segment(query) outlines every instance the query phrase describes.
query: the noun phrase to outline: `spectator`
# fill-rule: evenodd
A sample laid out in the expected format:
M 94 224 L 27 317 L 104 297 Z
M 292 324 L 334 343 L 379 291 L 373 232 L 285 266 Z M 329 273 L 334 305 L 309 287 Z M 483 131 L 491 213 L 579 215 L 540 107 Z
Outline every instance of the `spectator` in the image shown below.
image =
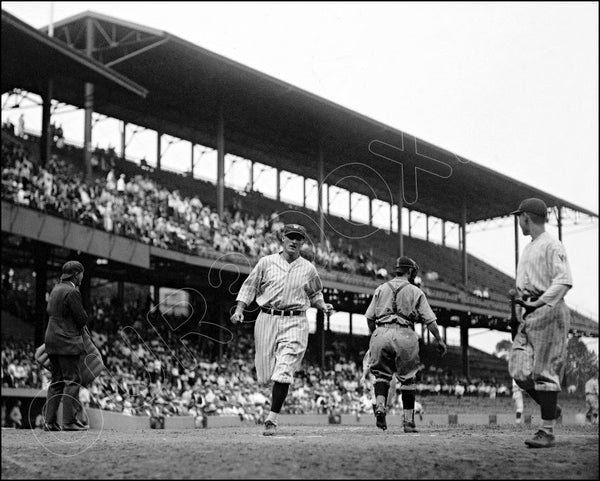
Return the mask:
M 21 407 L 21 401 L 17 400 L 15 405 L 12 408 L 10 414 L 10 419 L 11 425 L 9 426 L 15 428 L 20 429 L 22 426 L 22 415 L 20 407 Z

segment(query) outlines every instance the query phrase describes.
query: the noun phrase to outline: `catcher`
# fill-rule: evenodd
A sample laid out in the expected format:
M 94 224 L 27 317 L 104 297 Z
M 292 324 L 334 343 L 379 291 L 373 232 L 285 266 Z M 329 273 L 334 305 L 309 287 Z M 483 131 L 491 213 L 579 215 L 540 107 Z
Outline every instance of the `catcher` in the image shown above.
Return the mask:
M 413 284 L 419 268 L 415 261 L 406 256 L 397 258 L 395 266 L 396 277 L 377 288 L 365 314 L 371 334 L 369 349 L 373 361 L 369 370 L 375 377 L 374 389 L 376 398 L 376 426 L 383 430 L 387 430 L 386 413 L 386 403 L 391 382 L 395 374 L 401 384 L 402 400 L 404 409 L 403 420 L 404 432 L 409 433 L 417 432 L 414 421 L 415 392 L 416 388 L 415 377 L 420 366 L 418 338 L 414 330 L 414 322 L 421 320 L 438 341 L 438 348 L 442 355 L 446 354 L 447 348 L 438 330 L 436 318 L 422 290 Z

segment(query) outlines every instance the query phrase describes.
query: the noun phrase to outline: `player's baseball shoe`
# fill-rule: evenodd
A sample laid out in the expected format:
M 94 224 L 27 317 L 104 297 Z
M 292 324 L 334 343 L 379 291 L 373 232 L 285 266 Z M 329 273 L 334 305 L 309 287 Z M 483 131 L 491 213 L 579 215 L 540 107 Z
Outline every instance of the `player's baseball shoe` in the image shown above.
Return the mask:
M 405 421 L 403 426 L 405 434 L 406 433 L 417 433 L 418 431 L 414 422 L 415 421 Z
M 275 434 L 276 433 L 277 425 L 268 419 L 264 424 L 264 428 L 263 435 L 266 436 L 271 436 Z
M 536 433 L 533 438 L 525 441 L 526 445 L 531 448 L 546 448 L 554 446 L 555 442 L 555 438 L 554 435 L 540 429 Z
M 43 428 L 44 431 L 62 431 L 62 430 L 61 426 L 57 423 L 56 422 L 54 423 L 44 423 Z
M 376 426 L 384 431 L 387 430 L 386 415 L 385 410 L 378 409 L 376 412 Z

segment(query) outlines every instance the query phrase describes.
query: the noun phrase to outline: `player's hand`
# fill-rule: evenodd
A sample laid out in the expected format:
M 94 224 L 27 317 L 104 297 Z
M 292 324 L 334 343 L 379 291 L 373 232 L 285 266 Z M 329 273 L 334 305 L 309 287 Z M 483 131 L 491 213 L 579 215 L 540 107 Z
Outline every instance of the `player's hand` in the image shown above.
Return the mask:
M 530 314 L 540 307 L 542 306 L 540 306 L 534 305 L 532 302 L 523 300 L 522 298 L 515 298 L 515 303 L 521 306 L 524 310 L 522 317 L 524 319 Z
M 233 324 L 239 323 L 237 322 L 242 322 L 244 317 L 243 314 L 243 312 L 240 312 L 236 310 L 232 316 L 231 315 L 230 319 Z
M 329 303 L 324 303 L 324 307 L 323 312 L 327 315 L 329 315 L 333 313 L 334 311 L 333 305 Z
M 439 340 L 438 344 L 436 347 L 437 349 L 440 353 L 442 357 L 446 355 L 447 351 L 447 347 L 444 341 Z

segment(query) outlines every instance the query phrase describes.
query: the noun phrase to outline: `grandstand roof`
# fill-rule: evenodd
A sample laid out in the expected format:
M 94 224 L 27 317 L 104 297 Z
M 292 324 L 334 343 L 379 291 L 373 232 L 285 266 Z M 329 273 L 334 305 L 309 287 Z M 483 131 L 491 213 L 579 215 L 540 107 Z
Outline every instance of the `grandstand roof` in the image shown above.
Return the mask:
M 472 222 L 509 215 L 521 199 L 535 196 L 543 199 L 549 207 L 560 206 L 595 217 L 596 213 L 470 161 L 399 130 L 198 46 L 169 33 L 93 12 L 87 11 L 54 24 L 55 37 L 80 50 L 85 49 L 85 29 L 89 19 L 96 30 L 94 57 L 149 89 L 147 100 L 135 99 L 121 102 L 116 99 L 102 99 L 94 107 L 98 112 L 181 138 L 216 148 L 216 114 L 222 104 L 225 123 L 225 143 L 228 152 L 307 177 L 316 178 L 316 158 L 320 142 L 323 147 L 327 183 L 385 201 L 397 198 L 401 162 L 406 173 L 418 172 L 418 198 L 414 182 L 405 186 L 405 200 L 414 210 L 457 223 L 461 223 L 463 203 L 467 206 L 466 221 Z M 57 85 L 55 98 L 81 107 L 81 101 L 65 86 Z
M 80 84 L 87 82 L 96 84 L 100 97 L 110 97 L 111 92 L 117 90 L 126 95 L 134 94 L 143 97 L 147 94 L 147 90 L 128 78 L 97 61 L 67 46 L 62 42 L 31 27 L 6 11 L 2 10 L 2 93 L 14 88 L 24 89 L 41 94 L 47 90 L 47 78 L 53 78 L 59 93 L 69 88 L 80 100 L 78 104 L 83 103 L 84 91 Z

